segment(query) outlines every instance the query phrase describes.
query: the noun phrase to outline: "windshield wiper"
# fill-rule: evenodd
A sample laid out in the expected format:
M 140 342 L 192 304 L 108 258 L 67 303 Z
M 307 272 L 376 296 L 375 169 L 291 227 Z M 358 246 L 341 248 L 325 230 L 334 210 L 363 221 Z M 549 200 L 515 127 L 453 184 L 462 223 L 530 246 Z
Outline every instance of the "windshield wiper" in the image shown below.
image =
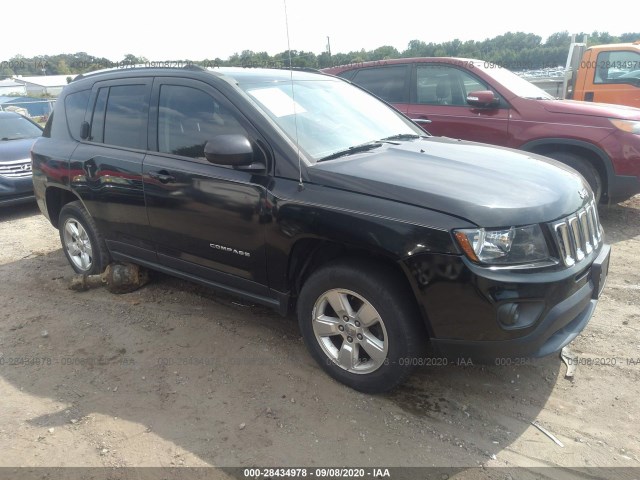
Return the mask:
M 413 134 L 398 134 L 396 135 L 395 135 L 383 138 L 381 141 L 398 140 L 411 140 L 421 138 L 423 137 L 421 135 Z
M 335 159 L 344 156 L 352 155 L 353 154 L 368 151 L 380 147 L 382 144 L 378 142 L 371 142 L 359 145 L 350 147 L 346 149 L 342 150 L 321 158 L 317 162 Z

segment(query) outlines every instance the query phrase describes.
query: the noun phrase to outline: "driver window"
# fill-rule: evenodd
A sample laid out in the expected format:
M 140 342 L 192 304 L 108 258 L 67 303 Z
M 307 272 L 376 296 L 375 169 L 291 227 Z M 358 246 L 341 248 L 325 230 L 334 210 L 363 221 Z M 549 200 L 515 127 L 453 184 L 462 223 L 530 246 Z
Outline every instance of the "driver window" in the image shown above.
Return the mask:
M 467 106 L 466 99 L 467 94 L 472 91 L 485 90 L 489 90 L 488 86 L 484 84 L 475 77 L 457 68 L 451 67 L 444 65 L 421 65 L 417 67 L 417 103 L 422 104 L 444 105 L 459 106 Z
M 598 54 L 594 76 L 594 84 L 621 83 L 634 83 L 634 78 L 636 83 L 638 78 L 640 78 L 640 54 L 630 51 L 605 51 Z
M 172 85 L 162 85 L 160 92 L 158 122 L 158 152 L 204 159 L 204 147 L 207 141 L 212 140 L 215 136 L 225 134 L 247 134 L 246 130 L 239 123 L 234 114 L 220 104 L 210 95 L 196 88 Z

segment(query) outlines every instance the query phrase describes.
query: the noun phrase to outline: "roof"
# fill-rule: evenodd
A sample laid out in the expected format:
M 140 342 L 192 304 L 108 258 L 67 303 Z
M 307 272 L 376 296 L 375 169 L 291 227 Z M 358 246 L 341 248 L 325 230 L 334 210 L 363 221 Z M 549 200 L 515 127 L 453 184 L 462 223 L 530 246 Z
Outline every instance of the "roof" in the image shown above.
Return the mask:
M 605 44 L 588 46 L 588 50 L 592 50 L 592 49 L 608 51 L 613 50 L 627 50 L 638 51 L 640 48 L 640 41 L 635 41 L 637 42 L 629 43 Z
M 112 76 L 120 78 L 125 77 L 133 77 L 142 73 L 153 75 L 157 75 L 170 73 L 172 76 L 184 74 L 185 76 L 190 73 L 209 74 L 220 77 L 234 80 L 241 83 L 261 83 L 271 81 L 290 81 L 293 74 L 293 80 L 308 80 L 317 79 L 322 72 L 311 69 L 291 69 L 239 67 L 219 67 L 203 69 L 199 67 L 179 68 L 166 67 L 166 68 L 133 67 L 124 69 L 120 68 L 106 69 L 87 73 L 77 76 L 76 81 L 85 78 L 93 78 L 104 75 Z
M 44 75 L 40 76 L 15 76 L 11 79 L 20 83 L 28 83 L 44 87 L 62 87 L 67 85 L 67 77 L 75 78 L 76 75 L 72 74 L 73 75 L 52 75 L 48 76 Z

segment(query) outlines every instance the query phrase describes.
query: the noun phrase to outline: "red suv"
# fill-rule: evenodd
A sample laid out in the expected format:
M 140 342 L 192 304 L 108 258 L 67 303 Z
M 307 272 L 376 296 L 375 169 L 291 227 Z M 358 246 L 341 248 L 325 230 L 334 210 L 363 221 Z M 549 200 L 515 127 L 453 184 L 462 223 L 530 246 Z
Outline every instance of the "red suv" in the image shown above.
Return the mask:
M 356 83 L 390 103 L 433 135 L 451 137 L 521 149 L 554 158 L 578 170 L 588 182 L 599 200 L 614 202 L 622 201 L 640 192 L 640 109 L 636 108 L 557 99 L 506 69 L 494 64 L 478 60 L 454 58 L 407 58 L 352 64 L 322 70 Z

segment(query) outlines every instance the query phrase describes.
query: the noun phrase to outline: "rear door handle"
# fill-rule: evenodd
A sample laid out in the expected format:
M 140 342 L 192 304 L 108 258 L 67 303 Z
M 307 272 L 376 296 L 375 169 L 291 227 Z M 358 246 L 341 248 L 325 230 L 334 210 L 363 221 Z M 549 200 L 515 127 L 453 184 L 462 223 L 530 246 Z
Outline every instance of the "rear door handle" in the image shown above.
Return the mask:
M 420 124 L 428 124 L 432 123 L 432 121 L 426 118 L 416 118 L 411 120 L 414 122 Z
M 157 180 L 164 184 L 172 182 L 175 182 L 175 177 L 169 174 L 169 172 L 165 170 L 160 170 L 162 171 L 152 171 L 148 172 L 149 177 Z

